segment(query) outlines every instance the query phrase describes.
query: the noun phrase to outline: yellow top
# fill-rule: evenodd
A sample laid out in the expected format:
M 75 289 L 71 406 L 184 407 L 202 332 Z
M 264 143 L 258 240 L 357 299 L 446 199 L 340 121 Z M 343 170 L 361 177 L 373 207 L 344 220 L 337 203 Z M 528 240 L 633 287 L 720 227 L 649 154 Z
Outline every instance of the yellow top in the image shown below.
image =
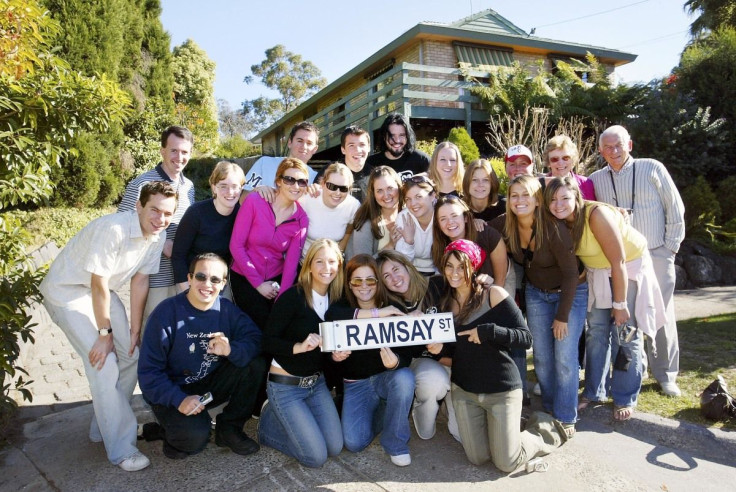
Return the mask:
M 599 240 L 609 240 L 609 238 L 596 238 L 591 230 L 589 221 L 592 210 L 600 206 L 604 207 L 608 207 L 615 213 L 609 214 L 614 218 L 617 227 L 620 232 L 624 243 L 625 261 L 630 261 L 641 257 L 643 253 L 647 248 L 647 242 L 644 236 L 628 224 L 619 212 L 608 205 L 598 202 L 586 202 L 586 224 L 578 247 L 576 253 L 585 266 L 591 268 L 610 268 L 611 264 L 604 254 L 600 244 Z

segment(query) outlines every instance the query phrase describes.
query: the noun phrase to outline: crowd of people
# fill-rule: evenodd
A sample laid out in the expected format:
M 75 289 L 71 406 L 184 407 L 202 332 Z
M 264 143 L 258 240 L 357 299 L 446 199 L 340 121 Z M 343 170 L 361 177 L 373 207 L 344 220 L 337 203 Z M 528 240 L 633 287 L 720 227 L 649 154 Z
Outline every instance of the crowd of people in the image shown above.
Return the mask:
M 549 174 L 534 174 L 534 153 L 522 144 L 510 147 L 504 157 L 509 183 L 504 197 L 490 161 L 481 158 L 466 165 L 454 143 L 440 142 L 431 157 L 416 149 L 416 138 L 407 117 L 391 113 L 382 124 L 376 153 L 370 154 L 370 134 L 354 125 L 345 129 L 340 143 L 345 163 L 334 163 L 317 172 L 307 164 L 318 149 L 319 131 L 310 121 L 297 124 L 289 133 L 286 157 L 261 157 L 246 174 L 238 165 L 220 161 L 210 175 L 211 199 L 194 203 L 192 182 L 183 176 L 195 140 L 187 128 L 173 126 L 161 134 L 161 164 L 130 182 L 117 212 L 91 222 L 65 246 L 41 285 L 45 306 L 83 359 L 95 410 L 89 433 L 90 441 L 103 442 L 110 462 L 129 472 L 143 469 L 151 463 L 136 447 L 137 423 L 129 401 L 137 381 L 157 420 L 143 426 L 143 439 L 163 440 L 163 454 L 180 460 L 204 450 L 214 425 L 215 444 L 249 456 L 265 444 L 311 467 L 319 467 L 343 449 L 358 453 L 376 438 L 395 466 L 410 466 L 411 422 L 420 439 L 433 439 L 441 406 L 446 408 L 448 430 L 476 466 L 490 461 L 508 473 L 551 451 L 573 437 L 580 410 L 593 403 L 613 400 L 613 420 L 631 419 L 647 366 L 666 395 L 676 396 L 679 353 L 673 303 L 674 256 L 684 235 L 682 201 L 665 167 L 657 160 L 632 158 L 633 141 L 622 126 L 611 126 L 599 136 L 599 150 L 608 165 L 587 177 L 576 174 L 579 152 L 571 139 L 563 134 L 550 139 L 540 159 Z M 456 342 L 323 352 L 319 324 L 326 321 L 453 313 Z M 521 414 L 529 399 L 525 355 L 530 347 L 544 411 Z M 130 322 L 116 292 L 131 282 Z M 257 441 L 245 434 L 244 425 L 250 417 L 259 417 Z M 206 409 L 224 404 L 222 411 L 213 422 Z M 580 369 L 585 373 L 584 391 L 578 395 Z

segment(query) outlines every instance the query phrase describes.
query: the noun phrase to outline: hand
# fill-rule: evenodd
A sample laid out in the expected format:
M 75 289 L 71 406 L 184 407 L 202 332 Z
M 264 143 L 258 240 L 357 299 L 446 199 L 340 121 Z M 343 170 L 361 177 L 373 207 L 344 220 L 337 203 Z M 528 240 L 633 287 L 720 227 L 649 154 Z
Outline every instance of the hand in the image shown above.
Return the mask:
M 189 395 L 182 401 L 178 408 L 179 412 L 187 416 L 192 415 L 196 415 L 205 410 L 205 405 L 200 404 L 200 395 Z
M 208 335 L 210 339 L 208 343 L 207 352 L 209 354 L 213 354 L 226 357 L 230 355 L 231 351 L 231 347 L 229 344 L 229 339 L 221 332 L 217 332 L 215 333 L 211 333 Z
M 274 201 L 277 191 L 276 189 L 265 185 L 255 187 L 253 191 L 257 192 L 263 199 L 270 203 Z
M 321 194 L 322 190 L 321 185 L 314 183 L 313 183 L 307 186 L 306 193 L 313 198 L 319 197 Z
M 314 333 L 310 333 L 303 342 L 295 344 L 293 350 L 294 354 L 305 353 L 313 350 L 321 346 L 322 341 L 320 335 Z
M 397 355 L 388 347 L 380 347 L 380 354 L 384 367 L 388 369 L 396 369 L 399 363 L 399 359 Z
M 415 229 L 415 222 L 407 215 L 402 216 L 402 224 L 396 229 L 399 231 L 400 235 L 408 245 L 414 245 Z
M 568 335 L 568 324 L 555 320 L 554 319 L 552 326 L 553 335 L 556 340 L 561 341 L 565 339 Z
M 390 240 L 388 244 L 383 249 L 394 249 L 397 242 L 402 236 L 400 229 L 397 226 L 395 221 L 391 222 L 385 222 L 385 225 L 388 231 L 389 236 Z
M 442 350 L 444 344 L 442 343 L 434 343 L 426 345 L 426 348 L 428 352 L 434 355 L 438 355 Z
M 622 325 L 626 323 L 630 318 L 630 314 L 628 308 L 626 308 L 621 310 L 613 309 L 612 310 L 615 325 Z
M 341 362 L 348 358 L 351 354 L 351 351 L 347 350 L 349 351 L 336 351 L 332 353 L 332 357 L 333 361 L 337 362 Z
M 140 346 L 141 342 L 140 332 L 135 332 L 131 330 L 130 334 L 131 338 L 131 343 L 128 355 L 130 358 L 133 355 L 135 348 Z
M 401 310 L 394 306 L 389 305 L 378 310 L 379 318 L 385 317 L 394 316 L 402 316 L 405 314 Z
M 268 299 L 274 299 L 278 295 L 279 291 L 274 285 L 274 282 L 269 281 L 265 281 L 257 287 L 257 291 L 264 297 Z
M 99 335 L 88 354 L 90 364 L 98 370 L 101 370 L 105 364 L 107 355 L 112 352 L 114 347 L 112 334 L 108 334 L 107 336 L 103 336 Z
M 166 258 L 171 258 L 172 253 L 173 249 L 173 240 L 169 239 L 165 240 L 164 245 L 162 253 Z
M 472 343 L 478 344 L 482 344 L 478 334 L 477 328 L 473 328 L 473 329 L 460 332 L 457 333 L 458 336 L 468 336 L 468 341 Z
M 476 276 L 476 283 L 486 289 L 490 288 L 493 284 L 495 279 L 491 276 L 487 274 L 482 273 L 478 273 Z
M 473 224 L 477 232 L 481 232 L 484 231 L 485 227 L 486 227 L 487 223 L 481 219 L 477 218 L 473 218 Z

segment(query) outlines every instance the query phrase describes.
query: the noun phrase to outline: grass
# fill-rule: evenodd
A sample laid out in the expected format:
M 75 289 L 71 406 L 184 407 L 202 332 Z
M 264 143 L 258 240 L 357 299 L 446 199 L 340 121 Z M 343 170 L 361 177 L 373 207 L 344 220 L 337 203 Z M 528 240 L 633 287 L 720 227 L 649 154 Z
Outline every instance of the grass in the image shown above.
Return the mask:
M 30 211 L 13 211 L 9 213 L 20 219 L 24 227 L 31 236 L 26 248 L 30 251 L 50 241 L 54 241 L 59 248 L 63 247 L 74 235 L 91 221 L 96 218 L 116 211 L 115 207 L 97 209 L 89 208 L 80 209 L 63 207 L 45 207 Z

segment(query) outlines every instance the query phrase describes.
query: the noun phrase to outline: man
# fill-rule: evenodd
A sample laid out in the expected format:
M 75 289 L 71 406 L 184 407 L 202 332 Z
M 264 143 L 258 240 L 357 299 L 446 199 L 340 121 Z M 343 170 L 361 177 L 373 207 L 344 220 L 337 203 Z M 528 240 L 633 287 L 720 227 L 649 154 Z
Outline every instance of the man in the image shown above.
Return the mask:
M 425 153 L 415 149 L 416 139 L 414 132 L 407 118 L 399 113 L 389 113 L 385 119 L 380 129 L 380 137 L 377 144 L 376 153 L 368 157 L 366 164 L 369 170 L 382 165 L 391 167 L 404 179 L 416 174 L 429 172 L 430 159 Z
M 133 209 L 138 198 L 141 188 L 147 183 L 153 181 L 165 181 L 170 183 L 178 193 L 179 203 L 175 213 L 166 231 L 166 238 L 158 272 L 150 277 L 150 288 L 144 312 L 143 325 L 154 308 L 163 300 L 177 293 L 171 260 L 174 239 L 179 222 L 190 204 L 194 202 L 194 190 L 193 183 L 182 174 L 190 158 L 193 142 L 193 135 L 188 129 L 178 126 L 171 126 L 164 131 L 161 136 L 161 147 L 160 151 L 162 160 L 154 169 L 146 172 L 133 179 L 127 186 L 117 212 L 125 212 Z
M 53 263 L 40 288 L 44 298 L 43 302 L 54 322 L 60 327 L 82 359 L 90 387 L 94 412 L 89 435 L 91 441 L 104 443 L 109 461 L 127 471 L 138 471 L 151 463 L 136 447 L 137 421 L 129 402 L 136 384 L 136 368 L 143 310 L 149 288 L 149 276 L 159 270 L 159 259 L 165 242 L 163 233 L 173 218 L 177 204 L 177 193 L 169 183 L 159 181 L 144 184 L 135 210 L 108 215 L 94 220 L 70 240 Z M 125 309 L 116 292 L 124 286 L 130 280 L 130 325 Z
M 530 149 L 523 145 L 514 145 L 508 149 L 505 155 L 505 162 L 506 172 L 510 181 L 521 175 L 533 175 L 533 156 Z
M 367 189 L 367 183 L 370 176 L 371 168 L 366 163 L 370 150 L 370 137 L 367 131 L 355 125 L 351 125 L 346 127 L 341 136 L 341 151 L 344 156 L 345 163 L 352 173 L 354 181 L 351 195 L 362 203 Z
M 609 166 L 593 173 L 589 178 L 594 182 L 596 199 L 630 211 L 632 226 L 646 237 L 656 276 L 666 308 L 666 326 L 657 332 L 653 347 L 649 343 L 647 349 L 650 369 L 659 383 L 664 394 L 675 397 L 681 394 L 676 382 L 679 366 L 679 348 L 673 298 L 675 279 L 674 258 L 685 235 L 684 220 L 684 206 L 679 193 L 671 177 L 662 163 L 653 159 L 635 159 L 630 154 L 633 143 L 626 129 L 618 125 L 607 128 L 599 137 L 599 151 Z
M 286 157 L 279 157 L 261 156 L 253 165 L 246 175 L 246 181 L 243 189 L 245 193 L 243 198 L 253 191 L 257 191 L 267 201 L 272 202 L 275 195 L 274 185 L 277 177 L 276 172 L 280 163 Z M 307 164 L 318 149 L 319 129 L 311 122 L 303 121 L 292 127 L 287 143 L 288 153 L 287 157 L 296 158 Z M 310 183 L 314 182 L 318 173 L 308 166 Z M 310 193 L 314 193 L 314 189 L 310 189 Z
M 162 301 L 149 318 L 142 346 L 138 370 L 140 385 L 144 399 L 150 404 L 157 419 L 163 430 L 163 453 L 170 459 L 181 459 L 203 450 L 209 440 L 211 421 L 201 397 L 208 393 L 212 396 L 210 406 L 217 406 L 225 402 L 229 402 L 217 419 L 215 443 L 222 447 L 228 447 L 237 454 L 248 455 L 258 451 L 259 445 L 243 433 L 243 426 L 252 412 L 258 390 L 265 379 L 265 364 L 262 358 L 257 357 L 260 351 L 261 332 L 248 316 L 228 300 L 219 296 L 227 280 L 227 267 L 223 259 L 213 253 L 204 253 L 196 256 L 190 265 L 188 277 L 190 288 L 174 297 Z

